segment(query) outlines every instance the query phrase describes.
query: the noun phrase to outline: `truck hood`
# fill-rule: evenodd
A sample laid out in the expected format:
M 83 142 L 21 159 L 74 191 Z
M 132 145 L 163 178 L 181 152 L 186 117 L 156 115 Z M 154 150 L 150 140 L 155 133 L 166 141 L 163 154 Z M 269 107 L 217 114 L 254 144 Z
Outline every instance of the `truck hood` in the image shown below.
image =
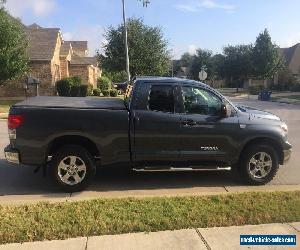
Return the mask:
M 280 121 L 281 119 L 277 116 L 269 112 L 264 111 L 260 110 L 250 107 L 239 105 L 235 106 L 242 112 L 248 114 L 250 119 L 264 119 Z
M 112 98 L 90 97 L 67 97 L 45 96 L 41 96 L 37 97 L 27 98 L 26 100 L 16 104 L 12 107 L 29 107 L 52 108 L 59 108 L 90 109 L 104 109 L 121 110 L 125 110 L 126 108 L 122 99 L 118 98 Z

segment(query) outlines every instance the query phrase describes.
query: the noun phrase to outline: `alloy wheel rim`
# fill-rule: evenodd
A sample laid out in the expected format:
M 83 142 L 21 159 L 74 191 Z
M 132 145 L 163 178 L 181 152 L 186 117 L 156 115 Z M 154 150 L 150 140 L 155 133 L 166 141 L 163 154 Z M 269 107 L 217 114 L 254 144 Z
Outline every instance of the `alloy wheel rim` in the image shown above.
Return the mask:
M 66 184 L 72 186 L 80 183 L 84 180 L 86 173 L 86 165 L 85 163 L 80 157 L 76 156 L 67 156 L 61 160 L 58 166 L 58 175 L 61 181 Z
M 258 152 L 251 157 L 249 162 L 248 165 L 249 172 L 252 177 L 256 179 L 261 179 L 266 177 L 270 172 L 272 168 L 272 159 L 270 155 L 268 153 L 264 152 Z

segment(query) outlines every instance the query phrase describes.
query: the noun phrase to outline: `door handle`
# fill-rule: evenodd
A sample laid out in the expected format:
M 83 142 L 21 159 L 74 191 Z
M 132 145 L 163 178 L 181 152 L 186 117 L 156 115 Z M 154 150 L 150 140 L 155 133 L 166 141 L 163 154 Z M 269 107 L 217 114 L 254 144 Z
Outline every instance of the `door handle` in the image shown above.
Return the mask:
M 133 120 L 136 125 L 138 125 L 140 120 L 139 117 L 135 116 Z

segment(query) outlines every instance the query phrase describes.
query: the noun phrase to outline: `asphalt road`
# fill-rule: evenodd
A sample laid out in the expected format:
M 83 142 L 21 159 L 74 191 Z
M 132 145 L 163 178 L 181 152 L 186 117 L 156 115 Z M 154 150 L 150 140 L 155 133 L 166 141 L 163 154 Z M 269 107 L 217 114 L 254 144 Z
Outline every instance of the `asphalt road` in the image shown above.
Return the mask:
M 191 193 L 203 190 L 207 187 L 213 187 L 217 190 L 227 187 L 232 187 L 242 185 L 239 183 L 235 182 L 229 172 L 166 172 L 162 173 L 138 172 L 131 172 L 120 168 L 116 169 L 107 169 L 98 171 L 92 185 L 88 188 L 88 192 L 96 191 L 108 194 L 112 192 L 129 192 L 132 194 L 138 194 L 149 190 L 158 194 L 170 194 L 182 189 Z M 277 185 L 284 185 L 300 184 L 300 105 L 295 105 L 270 102 L 263 102 L 252 100 L 236 98 L 232 101 L 269 111 L 281 117 L 288 125 L 290 142 L 294 145 L 292 157 L 288 164 L 281 167 L 277 175 L 270 184 Z M 7 163 L 4 158 L 3 149 L 0 153 L 0 196 L 4 197 L 18 195 L 40 195 L 44 197 L 55 196 L 59 196 L 60 191 L 52 182 L 50 178 L 43 178 L 41 171 L 34 175 L 32 167 L 20 166 Z M 0 123 L 0 147 L 2 150 L 8 143 L 6 121 L 1 120 Z

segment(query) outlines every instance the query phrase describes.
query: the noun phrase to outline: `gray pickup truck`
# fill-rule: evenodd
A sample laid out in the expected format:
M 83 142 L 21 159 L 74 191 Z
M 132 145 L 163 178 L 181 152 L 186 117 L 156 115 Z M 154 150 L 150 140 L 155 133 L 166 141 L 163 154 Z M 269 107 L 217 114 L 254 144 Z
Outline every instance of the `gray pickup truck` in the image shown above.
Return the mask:
M 36 97 L 28 99 L 11 107 L 8 120 L 10 144 L 4 149 L 6 158 L 9 162 L 40 167 L 50 172 L 57 183 L 66 191 L 79 191 L 86 187 L 98 167 L 118 165 L 138 170 L 214 170 L 230 168 L 239 174 L 239 178 L 250 184 L 256 185 L 268 183 L 275 175 L 280 165 L 284 164 L 290 157 L 292 147 L 287 138 L 287 125 L 273 114 L 247 107 L 237 107 L 212 88 L 200 82 L 175 78 L 149 77 L 141 77 L 128 84 L 124 100 L 115 98 L 92 98 Z

